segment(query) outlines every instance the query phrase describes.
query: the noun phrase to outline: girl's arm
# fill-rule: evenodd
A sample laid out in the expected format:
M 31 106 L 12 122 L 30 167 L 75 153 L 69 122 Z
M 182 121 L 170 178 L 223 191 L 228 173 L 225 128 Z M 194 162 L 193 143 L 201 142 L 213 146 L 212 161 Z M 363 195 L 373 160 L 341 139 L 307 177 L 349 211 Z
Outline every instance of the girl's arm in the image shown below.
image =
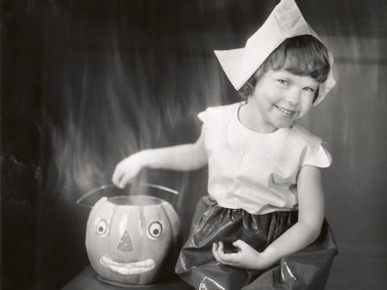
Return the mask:
M 140 151 L 124 159 L 118 163 L 112 176 L 112 180 L 115 185 L 122 188 L 132 179 L 145 167 L 156 169 L 165 169 L 185 171 L 199 169 L 207 164 L 207 156 L 204 144 L 204 135 L 202 130 L 202 132 L 196 143 L 155 149 L 152 149 Z
M 285 232 L 262 252 L 260 253 L 255 250 L 243 241 L 239 240 L 233 244 L 241 250 L 237 253 L 230 254 L 224 253 L 223 247 L 222 243 L 213 245 L 213 252 L 216 259 L 220 262 L 226 264 L 248 269 L 265 269 L 277 263 L 281 258 L 304 248 L 310 244 L 319 236 L 324 216 L 324 197 L 321 182 L 321 174 L 319 168 L 312 166 L 304 166 L 301 171 L 298 177 L 297 183 L 299 206 L 299 213 L 298 222 Z

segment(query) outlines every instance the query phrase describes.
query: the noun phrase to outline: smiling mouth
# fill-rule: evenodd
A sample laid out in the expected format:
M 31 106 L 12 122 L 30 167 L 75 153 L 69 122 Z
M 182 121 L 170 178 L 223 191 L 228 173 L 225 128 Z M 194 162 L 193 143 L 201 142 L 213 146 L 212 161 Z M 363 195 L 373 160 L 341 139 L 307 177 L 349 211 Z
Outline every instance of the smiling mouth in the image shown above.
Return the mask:
M 122 263 L 114 261 L 106 256 L 102 256 L 99 261 L 102 266 L 120 274 L 125 275 L 131 275 L 138 274 L 150 271 L 151 270 L 155 267 L 155 262 L 151 259 L 150 258 L 142 261 L 133 262 L 129 263 Z
M 287 117 L 292 117 L 296 115 L 297 111 L 289 110 L 275 105 L 275 106 L 282 114 L 283 115 Z

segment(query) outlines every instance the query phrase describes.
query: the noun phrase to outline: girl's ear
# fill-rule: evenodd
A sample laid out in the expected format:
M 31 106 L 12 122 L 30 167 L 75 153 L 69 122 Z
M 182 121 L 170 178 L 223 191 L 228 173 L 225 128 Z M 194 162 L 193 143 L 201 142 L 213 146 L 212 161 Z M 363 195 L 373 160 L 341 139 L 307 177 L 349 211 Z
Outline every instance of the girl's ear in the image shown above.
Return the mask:
M 254 90 L 258 80 L 260 78 L 261 74 L 259 71 L 257 72 L 255 72 L 249 79 L 238 91 L 238 92 L 243 99 L 248 99 L 249 96 L 251 96 Z M 259 76 L 258 74 L 259 72 Z
M 238 90 L 239 95 L 244 99 L 248 99 L 248 97 L 252 94 L 255 87 L 252 83 L 248 82 L 242 86 L 240 90 Z

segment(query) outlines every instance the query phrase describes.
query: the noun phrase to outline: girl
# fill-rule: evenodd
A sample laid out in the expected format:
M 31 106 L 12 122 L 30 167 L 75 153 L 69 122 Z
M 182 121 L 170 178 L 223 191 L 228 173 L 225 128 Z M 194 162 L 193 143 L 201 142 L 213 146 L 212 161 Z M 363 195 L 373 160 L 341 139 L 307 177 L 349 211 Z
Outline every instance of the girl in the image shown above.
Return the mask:
M 247 42 L 245 48 L 228 51 L 215 52 L 226 74 L 236 89 L 247 99 L 243 102 L 230 105 L 209 108 L 197 116 L 203 123 L 202 132 L 196 143 L 157 149 L 141 151 L 125 159 L 118 164 L 113 175 L 113 183 L 120 187 L 124 186 L 145 167 L 178 170 L 193 170 L 209 165 L 208 195 L 201 200 L 196 211 L 190 236 L 182 250 L 176 266 L 176 272 L 188 283 L 198 289 L 316 289 L 323 288 L 336 248 L 327 224 L 324 220 L 324 199 L 319 168 L 329 167 L 331 160 L 330 155 L 320 139 L 295 123 L 320 102 L 334 84 L 331 72 L 332 60 L 328 51 L 305 21 L 293 0 L 283 0 L 275 8 L 265 23 Z

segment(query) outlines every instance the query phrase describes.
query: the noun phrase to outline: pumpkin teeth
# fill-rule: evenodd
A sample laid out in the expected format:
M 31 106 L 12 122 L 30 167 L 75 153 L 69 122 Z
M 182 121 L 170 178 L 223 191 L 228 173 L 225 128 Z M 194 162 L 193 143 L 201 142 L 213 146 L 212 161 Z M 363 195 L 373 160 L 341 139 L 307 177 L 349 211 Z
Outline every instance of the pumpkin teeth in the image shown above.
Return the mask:
M 113 271 L 123 275 L 131 275 L 138 274 L 150 271 L 151 270 L 155 267 L 155 264 L 153 260 L 149 258 L 145 260 L 129 263 L 121 263 L 114 261 L 107 257 L 103 256 L 100 259 L 100 261 L 101 265 Z

